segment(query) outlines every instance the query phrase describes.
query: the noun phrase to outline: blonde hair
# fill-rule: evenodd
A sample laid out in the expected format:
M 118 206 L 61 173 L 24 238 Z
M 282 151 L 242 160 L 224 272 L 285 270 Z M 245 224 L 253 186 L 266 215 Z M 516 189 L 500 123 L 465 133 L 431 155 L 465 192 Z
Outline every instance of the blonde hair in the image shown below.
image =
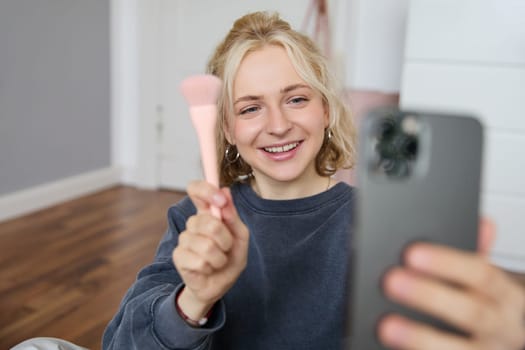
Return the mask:
M 233 82 L 241 62 L 248 53 L 261 49 L 268 45 L 276 45 L 284 48 L 297 72 L 302 79 L 322 96 L 323 102 L 328 109 L 329 117 L 329 123 L 323 144 L 316 158 L 316 171 L 321 175 L 326 176 L 333 175 L 339 168 L 350 168 L 354 165 L 356 132 L 350 114 L 340 95 L 341 90 L 337 86 L 336 81 L 328 70 L 327 61 L 313 41 L 306 36 L 292 29 L 288 23 L 280 18 L 277 13 L 255 12 L 239 18 L 225 38 L 217 47 L 207 66 L 207 73 L 215 75 L 223 80 L 223 84 L 219 99 L 218 106 L 217 149 L 218 154 L 219 180 L 221 186 L 228 186 L 249 176 L 252 171 L 250 165 L 243 161 L 241 157 L 232 160 L 232 155 L 226 155 L 229 145 L 223 130 L 230 127 L 233 114 Z

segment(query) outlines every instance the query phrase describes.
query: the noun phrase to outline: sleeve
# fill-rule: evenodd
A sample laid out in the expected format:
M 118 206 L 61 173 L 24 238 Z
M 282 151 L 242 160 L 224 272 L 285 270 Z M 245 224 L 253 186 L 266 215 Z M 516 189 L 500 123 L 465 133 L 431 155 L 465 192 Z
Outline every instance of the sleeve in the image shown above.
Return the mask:
M 222 300 L 218 302 L 206 326 L 199 328 L 192 327 L 184 321 L 175 309 L 175 296 L 183 285 L 182 281 L 172 262 L 172 252 L 178 241 L 178 234 L 184 230 L 186 219 L 191 213 L 189 205 L 183 206 L 190 201 L 185 199 L 178 205 L 170 208 L 168 212 L 168 220 L 169 226 L 167 231 L 159 244 L 154 262 L 140 270 L 136 280 L 124 297 L 116 314 L 105 330 L 102 341 L 102 349 L 114 349 L 210 349 L 213 333 L 222 328 L 225 322 L 225 308 Z M 184 215 L 185 210 L 189 215 Z

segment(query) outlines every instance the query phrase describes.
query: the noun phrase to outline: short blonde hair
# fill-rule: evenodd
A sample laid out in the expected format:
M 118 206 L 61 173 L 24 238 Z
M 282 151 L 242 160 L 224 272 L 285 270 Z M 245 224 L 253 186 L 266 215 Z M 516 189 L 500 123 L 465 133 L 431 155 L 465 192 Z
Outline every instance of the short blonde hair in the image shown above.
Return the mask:
M 239 18 L 225 38 L 217 47 L 207 66 L 207 72 L 220 78 L 223 82 L 218 104 L 217 150 L 218 154 L 219 180 L 221 186 L 228 186 L 243 179 L 252 172 L 250 165 L 245 162 L 241 158 L 232 160 L 232 155 L 226 156 L 229 145 L 224 132 L 225 128 L 231 127 L 233 115 L 233 83 L 242 60 L 249 53 L 263 48 L 268 45 L 276 45 L 284 48 L 299 76 L 309 85 L 320 94 L 329 114 L 329 123 L 323 144 L 316 158 L 316 171 L 323 176 L 333 175 L 338 169 L 352 167 L 354 163 L 356 133 L 350 114 L 340 95 L 341 91 L 338 87 L 334 78 L 329 71 L 327 61 L 313 41 L 306 36 L 292 29 L 288 23 L 280 18 L 277 13 L 255 12 Z

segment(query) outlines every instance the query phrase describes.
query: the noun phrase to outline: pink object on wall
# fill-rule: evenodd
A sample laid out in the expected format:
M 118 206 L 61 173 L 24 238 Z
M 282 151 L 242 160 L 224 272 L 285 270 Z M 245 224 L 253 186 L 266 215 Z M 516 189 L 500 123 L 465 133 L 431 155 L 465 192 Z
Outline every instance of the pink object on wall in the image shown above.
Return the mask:
M 346 93 L 346 97 L 357 127 L 359 130 L 359 124 L 361 119 L 369 109 L 381 106 L 398 106 L 399 102 L 399 93 L 383 93 L 375 91 L 369 91 L 348 89 Z M 346 182 L 352 185 L 355 184 L 354 172 L 352 169 L 346 170 L 337 171 L 335 177 L 337 180 Z

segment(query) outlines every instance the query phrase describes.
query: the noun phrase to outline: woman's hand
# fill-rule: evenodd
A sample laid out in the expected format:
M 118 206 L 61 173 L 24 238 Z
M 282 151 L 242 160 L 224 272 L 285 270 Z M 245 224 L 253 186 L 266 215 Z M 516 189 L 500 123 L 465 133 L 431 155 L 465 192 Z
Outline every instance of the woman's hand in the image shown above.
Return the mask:
M 249 235 L 248 229 L 240 219 L 233 203 L 230 191 L 226 188 L 218 189 L 204 181 L 191 182 L 187 190 L 188 194 L 197 208 L 197 213 L 188 219 L 185 230 L 179 236 L 179 243 L 173 252 L 173 261 L 185 284 L 185 289 L 181 292 L 178 302 L 179 306 L 186 315 L 195 320 L 199 319 L 230 289 L 246 266 Z M 222 220 L 215 217 L 211 214 L 211 205 L 220 209 Z
M 405 256 L 405 266 L 393 269 L 385 276 L 384 291 L 390 299 L 438 318 L 466 332 L 470 337 L 461 337 L 397 315 L 390 315 L 381 320 L 379 327 L 379 337 L 385 345 L 396 349 L 453 350 L 525 350 L 525 289 L 503 271 L 490 264 L 485 254 L 488 250 L 488 243 L 494 235 L 494 227 L 487 222 L 481 224 L 480 241 L 480 254 L 474 254 L 442 246 L 420 243 L 415 244 L 408 249 Z

